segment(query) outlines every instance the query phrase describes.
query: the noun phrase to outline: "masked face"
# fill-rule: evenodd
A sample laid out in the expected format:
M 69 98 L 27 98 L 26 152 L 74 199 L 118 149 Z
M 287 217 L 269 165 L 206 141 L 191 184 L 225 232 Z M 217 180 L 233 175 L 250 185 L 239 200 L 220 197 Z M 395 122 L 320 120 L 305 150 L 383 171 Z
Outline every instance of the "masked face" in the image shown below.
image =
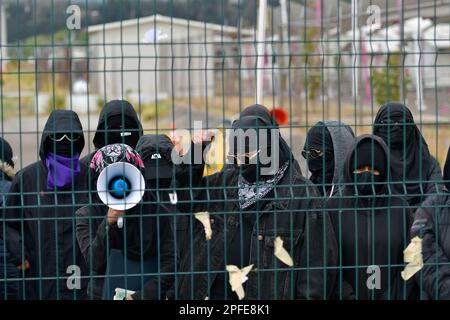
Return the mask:
M 382 182 L 382 177 L 379 175 L 377 175 L 372 172 L 369 172 L 365 171 L 367 172 L 355 173 L 354 174 L 354 182 L 357 188 L 359 194 L 364 195 L 371 195 L 378 194 L 382 188 L 382 184 L 379 183 Z
M 327 191 L 333 182 L 334 170 L 334 151 L 332 138 L 327 128 L 322 124 L 318 123 L 309 130 L 306 139 L 302 156 L 307 160 L 308 168 L 311 173 L 310 180 L 316 185 L 322 194 L 324 193 L 324 187 Z
M 66 158 L 71 158 L 74 154 L 79 152 L 79 146 L 78 144 L 81 139 L 81 135 L 76 134 L 65 133 L 67 134 L 54 134 L 50 135 L 49 139 L 46 140 L 45 145 L 45 150 Z
M 377 131 L 377 135 L 381 137 L 391 148 L 400 149 L 403 147 L 403 142 L 407 140 L 412 130 L 412 126 L 413 124 L 411 120 L 407 118 L 405 119 L 402 114 L 393 114 L 390 118 L 386 118 L 382 120 L 378 126 Z
M 140 137 L 139 131 L 137 126 L 133 119 L 126 117 L 116 116 L 110 119 L 107 124 L 106 136 L 107 140 L 107 144 L 123 143 L 135 148 Z
M 255 164 L 243 164 L 241 170 L 242 170 L 241 173 L 244 178 L 249 182 L 253 183 L 257 181 L 258 175 L 257 165 Z
M 233 158 L 235 168 L 240 171 L 241 175 L 249 182 L 254 183 L 258 178 L 262 178 L 261 174 L 258 174 L 263 165 L 258 163 L 258 156 L 259 152 L 258 150 L 251 152 L 239 155 L 231 155 L 230 158 Z
M 327 152 L 320 157 L 316 158 L 308 158 L 308 167 L 311 173 L 311 180 L 314 184 L 319 185 L 327 185 L 331 184 L 333 180 L 334 170 L 334 159 L 333 155 Z

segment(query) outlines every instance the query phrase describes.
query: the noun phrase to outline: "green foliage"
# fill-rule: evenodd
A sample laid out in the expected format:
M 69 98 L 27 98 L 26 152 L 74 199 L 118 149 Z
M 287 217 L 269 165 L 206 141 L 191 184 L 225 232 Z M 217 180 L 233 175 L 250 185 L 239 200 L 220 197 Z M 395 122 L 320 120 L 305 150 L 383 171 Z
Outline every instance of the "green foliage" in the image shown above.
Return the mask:
M 406 88 L 411 81 L 410 75 L 404 74 L 404 87 L 402 83 L 402 74 L 403 70 L 401 63 L 401 56 L 397 54 L 395 55 L 389 55 L 386 61 L 386 65 L 379 69 L 373 71 L 371 79 L 373 86 L 373 91 L 376 103 L 379 105 L 386 103 L 388 101 L 401 101 L 401 95 L 402 87 Z
M 102 109 L 105 103 L 104 99 L 102 97 L 98 97 L 97 100 L 97 107 L 99 111 Z
M 157 118 L 161 118 L 169 114 L 169 112 L 171 109 L 171 104 L 167 102 L 163 101 L 159 101 L 157 102 L 146 104 L 142 104 L 141 102 L 141 116 L 142 120 L 151 120 Z M 131 102 L 134 107 L 138 108 L 139 104 L 137 103 Z
M 66 99 L 68 94 L 67 91 L 63 90 L 55 90 L 55 92 L 50 92 L 49 97 L 47 108 L 48 113 L 52 112 L 54 110 L 61 109 L 65 109 L 66 107 Z
M 321 70 L 320 72 L 321 62 L 320 56 L 316 53 L 318 42 L 314 40 L 319 36 L 318 31 L 313 28 L 311 28 L 302 33 L 306 36 L 306 38 L 303 43 L 304 47 L 301 53 L 300 66 L 307 70 L 306 76 L 301 76 L 302 86 L 308 93 L 308 100 L 315 100 L 320 92 L 319 92 L 321 85 Z

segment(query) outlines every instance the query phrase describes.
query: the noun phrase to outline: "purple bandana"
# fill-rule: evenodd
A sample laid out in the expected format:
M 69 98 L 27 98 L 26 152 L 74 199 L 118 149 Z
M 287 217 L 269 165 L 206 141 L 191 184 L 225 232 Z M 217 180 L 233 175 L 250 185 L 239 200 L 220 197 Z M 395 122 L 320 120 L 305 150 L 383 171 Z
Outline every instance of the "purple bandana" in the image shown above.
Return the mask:
M 49 189 L 58 188 L 62 188 L 67 186 L 71 184 L 74 178 L 78 176 L 80 172 L 79 155 L 78 153 L 74 154 L 74 158 L 69 158 L 54 154 L 49 152 L 46 158 L 45 163 L 48 170 L 47 182 L 47 186 Z

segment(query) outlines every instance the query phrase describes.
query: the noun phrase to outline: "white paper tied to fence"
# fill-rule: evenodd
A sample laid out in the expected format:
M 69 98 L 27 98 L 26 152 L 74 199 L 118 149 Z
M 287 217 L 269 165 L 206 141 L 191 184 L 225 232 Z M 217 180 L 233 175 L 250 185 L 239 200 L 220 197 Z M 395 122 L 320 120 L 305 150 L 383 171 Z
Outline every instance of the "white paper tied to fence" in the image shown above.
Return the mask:
M 195 218 L 201 222 L 204 227 L 205 232 L 205 236 L 206 240 L 210 240 L 212 236 L 212 231 L 210 217 L 209 212 L 198 212 L 196 213 L 195 214 Z
M 405 267 L 401 274 L 402 278 L 406 281 L 408 280 L 415 274 L 422 269 L 423 265 L 422 248 L 422 239 L 416 236 L 411 241 L 407 248 L 403 251 L 404 255 L 404 262 L 409 263 Z
M 129 296 L 134 294 L 136 292 L 134 291 L 121 288 L 116 288 L 115 290 L 115 294 L 113 298 L 113 300 L 124 300 Z
M 291 257 L 287 251 L 283 246 L 283 241 L 279 236 L 275 238 L 274 245 L 274 255 L 282 262 L 290 267 L 293 267 L 294 263 Z
M 227 264 L 226 269 L 229 273 L 229 283 L 233 292 L 237 294 L 239 300 L 242 300 L 245 296 L 245 292 L 242 285 L 248 280 L 247 274 L 250 272 L 253 267 L 253 264 L 248 266 L 241 269 L 234 265 L 228 265 Z

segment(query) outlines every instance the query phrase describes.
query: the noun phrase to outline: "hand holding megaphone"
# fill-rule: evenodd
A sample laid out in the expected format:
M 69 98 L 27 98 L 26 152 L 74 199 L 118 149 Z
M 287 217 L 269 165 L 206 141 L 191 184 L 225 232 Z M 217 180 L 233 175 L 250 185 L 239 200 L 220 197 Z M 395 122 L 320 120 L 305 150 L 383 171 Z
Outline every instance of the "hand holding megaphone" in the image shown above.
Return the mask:
M 97 192 L 100 200 L 109 207 L 107 216 L 109 225 L 117 223 L 118 228 L 122 228 L 123 224 L 123 216 L 125 212 L 140 203 L 143 197 L 145 189 L 145 180 L 141 172 L 144 167 L 142 160 L 137 152 L 129 146 L 125 144 L 113 144 L 105 146 L 97 151 L 94 155 L 91 161 L 90 168 L 99 173 L 97 180 Z
M 130 209 L 137 205 L 142 199 L 145 189 L 145 181 L 140 171 L 134 166 L 128 163 L 121 162 L 117 162 L 106 167 L 101 173 L 97 181 L 97 190 L 100 200 L 109 207 L 108 214 L 108 223 L 111 225 L 117 223 L 118 228 L 122 228 L 123 224 L 123 216 L 126 210 Z
M 121 224 L 120 220 L 123 220 L 122 216 L 125 215 L 125 211 L 121 210 L 117 210 L 109 207 L 107 215 L 108 224 L 111 225 L 117 224 L 119 227 L 120 228 L 123 223 L 123 221 Z

